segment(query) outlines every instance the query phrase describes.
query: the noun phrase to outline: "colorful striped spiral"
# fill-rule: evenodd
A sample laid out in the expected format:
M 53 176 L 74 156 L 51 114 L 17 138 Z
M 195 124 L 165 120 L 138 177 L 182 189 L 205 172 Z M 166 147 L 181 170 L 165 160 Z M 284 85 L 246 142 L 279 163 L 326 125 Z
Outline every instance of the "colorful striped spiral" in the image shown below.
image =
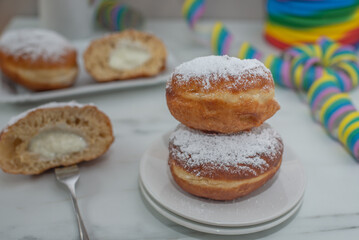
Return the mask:
M 267 20 L 264 29 L 264 36 L 267 41 L 278 48 L 285 49 L 291 46 L 303 43 L 313 43 L 323 36 L 325 36 L 340 43 L 359 47 L 359 0 L 326 0 L 314 1 L 292 0 L 282 1 L 284 0 L 267 0 Z
M 221 22 L 216 22 L 213 28 L 212 33 L 211 40 L 212 52 L 217 55 L 223 55 L 228 53 L 229 52 L 229 48 L 232 41 L 232 36 L 230 33 L 224 26 Z
M 186 0 L 183 5 L 182 8 L 182 14 L 191 28 L 193 29 L 195 25 L 200 18 L 204 13 L 205 9 L 205 1 L 203 0 Z
M 319 122 L 331 137 L 341 142 L 344 147 L 359 161 L 359 113 L 354 106 L 347 92 L 358 86 L 359 78 L 359 66 L 358 59 L 352 46 L 344 46 L 328 39 L 320 39 L 314 44 L 302 44 L 291 48 L 284 52 L 281 57 L 270 55 L 261 59 L 261 53 L 247 43 L 242 44 L 238 54 L 240 59 L 251 58 L 256 58 L 263 61 L 272 72 L 275 83 L 281 86 L 293 89 L 299 91 L 306 92 L 308 103 L 311 109 L 314 119 Z
M 270 55 L 265 57 L 248 43 L 242 43 L 237 56 L 242 59 L 249 58 L 255 58 L 261 60 L 271 70 L 274 80 L 277 85 L 306 93 L 308 102 L 315 120 L 319 122 L 331 137 L 341 142 L 344 147 L 359 161 L 359 113 L 355 108 L 347 92 L 359 85 L 359 72 L 358 59 L 352 46 L 359 45 L 359 0 L 323 0 L 315 1 L 293 0 L 268 0 L 268 20 L 265 27 L 265 37 L 272 44 L 283 49 L 293 45 L 280 56 Z M 205 0 L 185 0 L 182 11 L 183 15 L 191 29 L 205 41 L 207 36 L 209 38 L 213 53 L 220 55 L 227 54 L 232 40 L 232 35 L 221 22 L 217 22 L 211 28 L 209 37 L 205 33 L 209 29 L 197 23 L 204 12 Z M 322 38 L 323 34 L 329 38 Z M 350 44 L 344 46 L 340 43 Z
M 142 14 L 117 0 L 102 0 L 97 8 L 96 15 L 96 20 L 98 24 L 104 28 L 114 31 L 120 31 L 129 28 L 140 28 L 143 24 L 143 18 Z
M 219 55 L 223 55 L 228 54 L 229 50 L 231 44 L 233 39 L 232 35 L 228 29 L 221 22 L 217 22 L 209 28 L 205 27 L 207 26 L 202 26 L 199 22 L 200 17 L 204 14 L 205 8 L 205 0 L 185 0 L 182 9 L 182 14 L 186 21 L 190 27 L 196 34 L 200 42 L 204 42 L 206 45 L 210 45 L 213 53 Z M 211 31 L 207 38 L 206 31 Z

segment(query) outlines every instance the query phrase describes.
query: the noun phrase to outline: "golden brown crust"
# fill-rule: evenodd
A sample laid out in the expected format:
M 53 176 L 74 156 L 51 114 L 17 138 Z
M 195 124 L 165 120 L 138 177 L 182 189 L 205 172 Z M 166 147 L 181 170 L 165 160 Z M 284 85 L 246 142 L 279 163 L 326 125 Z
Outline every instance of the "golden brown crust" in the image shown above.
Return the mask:
M 63 107 L 43 108 L 36 109 L 3 130 L 0 134 L 0 166 L 4 172 L 15 174 L 39 174 L 51 168 L 72 165 L 84 161 L 89 161 L 97 158 L 106 152 L 111 145 L 114 139 L 111 122 L 108 117 L 94 106 L 90 105 L 82 107 L 73 107 L 67 106 Z M 40 155 L 28 151 L 29 141 L 41 131 L 59 127 L 76 132 L 84 137 L 88 145 L 84 151 L 72 153 L 59 158 L 42 161 Z
M 165 70 L 167 54 L 166 48 L 162 41 L 154 35 L 134 30 L 127 30 L 119 33 L 115 33 L 98 39 L 91 42 L 90 46 L 88 47 L 83 55 L 86 69 L 97 82 L 106 82 L 110 81 L 131 79 L 154 76 Z M 149 51 L 151 58 L 142 65 L 133 69 L 123 70 L 115 69 L 109 66 L 108 61 L 111 51 L 115 49 L 118 41 L 122 39 L 127 39 L 133 42 L 138 42 L 142 45 Z
M 64 53 L 61 58 L 49 61 L 40 57 L 35 59 L 31 59 L 25 55 L 19 56 L 14 56 L 0 50 L 0 67 L 5 75 L 15 82 L 31 90 L 38 91 L 51 90 L 69 87 L 73 85 L 76 79 L 78 73 L 77 56 L 76 49 L 68 48 L 64 49 Z
M 229 133 L 233 133 L 259 126 L 266 120 L 275 114 L 279 109 L 279 105 L 273 97 L 274 90 L 269 91 L 260 89 L 252 90 L 242 93 L 233 93 L 220 91 L 203 94 L 204 95 L 188 92 L 184 89 L 176 88 L 167 88 L 166 94 L 167 104 L 172 115 L 179 121 L 185 125 L 192 128 L 210 132 Z
M 178 165 L 176 161 L 170 158 L 169 161 L 170 169 L 173 177 L 176 183 L 184 190 L 196 196 L 201 197 L 207 198 L 215 200 L 231 200 L 247 195 L 265 184 L 269 180 L 273 177 L 278 170 L 281 164 L 282 157 L 281 155 L 277 162 L 277 164 L 264 173 L 259 175 L 255 177 L 238 180 L 228 180 L 224 179 L 220 180 L 204 177 L 199 177 L 193 174 L 188 172 L 180 166 Z

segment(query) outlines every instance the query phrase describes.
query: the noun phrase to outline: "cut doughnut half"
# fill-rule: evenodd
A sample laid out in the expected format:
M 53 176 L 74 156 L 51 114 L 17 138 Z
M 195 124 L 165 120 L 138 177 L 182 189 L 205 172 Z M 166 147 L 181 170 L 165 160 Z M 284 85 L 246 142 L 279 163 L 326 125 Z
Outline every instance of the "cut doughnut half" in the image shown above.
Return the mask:
M 94 105 L 83 105 L 73 102 L 67 103 L 50 103 L 28 111 L 21 114 L 10 121 L 0 135 L 0 167 L 6 172 L 16 174 L 24 174 L 28 175 L 41 173 L 48 169 L 60 166 L 66 166 L 78 163 L 84 161 L 89 161 L 97 158 L 106 152 L 114 140 L 111 123 L 108 117 Z
M 118 33 L 114 33 L 104 37 L 94 40 L 86 50 L 84 54 L 84 60 L 86 69 L 95 80 L 99 82 L 104 82 L 154 76 L 166 69 L 166 62 L 167 54 L 165 46 L 162 41 L 155 36 L 151 34 L 134 30 L 128 30 Z

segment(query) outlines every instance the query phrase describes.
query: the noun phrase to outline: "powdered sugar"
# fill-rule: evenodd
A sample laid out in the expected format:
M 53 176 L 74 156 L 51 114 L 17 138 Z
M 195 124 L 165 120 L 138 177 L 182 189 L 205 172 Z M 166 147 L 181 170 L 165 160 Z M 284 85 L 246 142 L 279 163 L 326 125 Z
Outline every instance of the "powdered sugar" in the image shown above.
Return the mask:
M 69 42 L 64 38 L 55 32 L 49 30 L 39 29 L 23 29 L 19 30 L 15 30 L 7 32 L 1 37 L 0 42 L 0 46 L 1 50 L 8 54 L 12 55 L 16 58 L 20 57 L 34 61 L 41 58 L 47 61 L 60 61 L 68 49 L 72 48 Z
M 170 136 L 170 141 L 173 145 L 172 153 L 177 160 L 184 161 L 185 168 L 195 168 L 201 166 L 201 170 L 211 171 L 207 168 L 217 168 L 235 173 L 249 172 L 256 176 L 256 170 L 261 172 L 269 167 L 268 163 L 258 155 L 265 155 L 271 160 L 278 152 L 282 147 L 282 143 L 278 140 L 280 137 L 278 133 L 267 124 L 262 125 L 249 131 L 228 135 L 203 133 L 203 132 L 189 128 L 181 124 L 177 128 Z M 197 173 L 197 175 L 201 175 L 200 169 Z M 204 165 L 207 169 L 203 168 Z
M 252 85 L 256 85 L 255 78 L 260 76 L 264 78 L 271 74 L 270 70 L 265 67 L 261 62 L 255 59 L 248 59 L 242 60 L 234 57 L 230 57 L 225 55 L 226 56 L 211 56 L 199 57 L 187 62 L 183 63 L 176 68 L 173 74 L 177 76 L 178 83 L 185 84 L 193 77 L 197 77 L 201 78 L 201 83 L 205 89 L 210 89 L 213 82 L 218 80 L 220 78 L 228 79 L 228 75 L 234 77 L 233 87 L 240 85 L 245 88 L 250 88 Z M 250 75 L 253 80 L 247 79 Z M 171 79 L 168 84 L 168 87 L 171 83 Z
M 75 101 L 72 101 L 68 102 L 54 102 L 48 103 L 32 109 L 26 111 L 18 115 L 11 118 L 7 124 L 3 131 L 6 132 L 9 126 L 13 125 L 14 124 L 21 119 L 25 118 L 28 114 L 38 109 L 53 108 L 63 107 L 67 106 L 72 107 L 76 107 L 81 108 L 88 105 L 95 106 L 92 104 L 85 104 L 87 105 L 80 104 Z

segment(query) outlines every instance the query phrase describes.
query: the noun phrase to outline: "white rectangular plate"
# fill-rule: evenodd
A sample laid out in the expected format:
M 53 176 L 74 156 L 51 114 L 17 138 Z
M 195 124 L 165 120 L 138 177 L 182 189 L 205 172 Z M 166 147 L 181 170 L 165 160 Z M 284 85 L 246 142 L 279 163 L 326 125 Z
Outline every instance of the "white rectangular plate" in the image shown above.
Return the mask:
M 112 90 L 152 85 L 166 82 L 170 75 L 176 65 L 175 57 L 171 54 L 168 54 L 166 70 L 156 76 L 149 78 L 142 78 L 109 82 L 105 83 L 97 83 L 85 70 L 82 56 L 90 41 L 91 40 L 84 40 L 73 42 L 78 52 L 79 75 L 74 86 L 64 89 L 48 91 L 38 92 L 29 91 L 21 86 L 12 82 L 1 74 L 0 77 L 0 103 L 10 103 L 33 102 L 45 100 L 56 99 L 64 97 L 94 93 Z

